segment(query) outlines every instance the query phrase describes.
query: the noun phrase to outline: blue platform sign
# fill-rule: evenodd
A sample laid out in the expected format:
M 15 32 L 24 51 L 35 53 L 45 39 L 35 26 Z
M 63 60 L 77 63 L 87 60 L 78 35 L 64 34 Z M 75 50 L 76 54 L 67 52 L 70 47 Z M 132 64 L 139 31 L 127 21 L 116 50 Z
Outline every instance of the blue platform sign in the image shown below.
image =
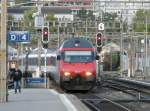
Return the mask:
M 28 84 L 37 83 L 45 83 L 45 79 L 43 78 L 27 78 L 27 82 Z
M 19 39 L 18 42 L 29 42 L 30 40 L 30 38 L 29 33 L 24 33 L 19 35 Z
M 15 31 L 13 32 L 9 32 L 8 35 L 8 41 L 13 42 L 29 42 L 30 40 L 30 36 L 28 32 L 26 31 Z
M 15 33 L 10 33 L 12 32 L 8 33 L 8 41 L 17 42 L 18 40 L 18 35 Z

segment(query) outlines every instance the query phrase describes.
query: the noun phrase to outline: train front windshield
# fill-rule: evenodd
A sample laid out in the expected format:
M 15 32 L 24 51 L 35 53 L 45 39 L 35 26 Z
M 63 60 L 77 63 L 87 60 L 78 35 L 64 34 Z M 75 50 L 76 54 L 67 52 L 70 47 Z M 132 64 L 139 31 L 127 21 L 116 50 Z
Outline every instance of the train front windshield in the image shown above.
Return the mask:
M 93 55 L 92 51 L 65 51 L 64 54 L 64 62 L 75 63 L 80 62 L 84 63 L 82 62 L 90 62 L 94 60 L 94 55 L 93 57 L 94 53 Z

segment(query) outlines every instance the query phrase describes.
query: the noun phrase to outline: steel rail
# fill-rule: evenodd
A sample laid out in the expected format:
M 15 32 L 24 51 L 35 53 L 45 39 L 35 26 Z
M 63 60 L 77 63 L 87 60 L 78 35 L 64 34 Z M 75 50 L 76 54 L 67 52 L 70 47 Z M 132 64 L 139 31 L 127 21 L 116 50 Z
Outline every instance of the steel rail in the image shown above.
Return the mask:
M 113 101 L 106 98 L 103 99 L 107 101 L 108 101 L 113 104 L 121 108 L 126 110 L 127 111 L 131 111 L 131 110 L 122 105 L 118 103 Z
M 114 110 L 118 109 L 118 111 L 131 111 L 131 110 L 124 106 L 120 104 L 115 101 L 113 101 L 105 98 L 100 100 L 96 99 L 98 100 L 93 99 L 92 101 L 92 99 L 88 100 L 89 99 L 85 100 L 81 100 L 86 106 L 87 104 L 87 108 L 88 107 L 93 111 L 105 111 L 108 109 L 106 108 L 108 104 L 109 105 L 112 106 L 110 107 L 109 108 L 113 107 L 112 108 L 112 110 L 110 111 L 116 111 Z
M 100 109 L 95 106 L 95 105 L 90 102 L 86 100 L 82 100 L 82 102 L 86 105 L 93 111 L 102 111 Z
M 119 87 L 115 85 L 109 85 L 104 87 L 107 87 L 112 88 L 116 90 L 121 91 L 125 93 L 129 94 L 133 96 L 134 96 L 136 95 L 132 93 L 128 91 L 127 92 L 124 88 L 126 87 L 123 88 L 122 86 Z
M 150 102 L 150 97 L 148 96 L 150 94 L 150 90 L 148 90 L 140 86 L 133 84 L 135 85 L 125 83 L 123 82 L 124 83 L 120 82 L 111 80 L 112 81 L 107 81 L 108 85 L 107 87 L 114 88 L 112 89 L 118 90 L 131 95 L 135 97 L 138 97 L 137 101 L 138 100 L 140 102 Z M 148 95 L 146 95 L 147 93 Z
M 127 85 L 132 89 L 136 90 L 140 92 L 150 94 L 150 83 L 143 82 L 139 81 L 132 80 L 122 79 L 111 79 L 115 82 L 117 82 L 122 84 Z
M 101 98 L 97 96 L 94 96 L 98 98 L 94 99 L 80 99 L 86 106 L 87 104 L 87 108 L 88 107 L 93 111 L 108 111 L 108 109 L 111 109 L 111 111 L 117 111 L 115 110 L 120 111 L 131 111 L 131 110 L 124 106 L 116 102 L 120 101 L 118 100 L 112 100 L 105 98 Z M 138 102 L 135 100 L 130 100 L 133 101 Z M 126 101 L 128 101 L 127 99 Z M 123 103 L 123 100 L 122 101 Z

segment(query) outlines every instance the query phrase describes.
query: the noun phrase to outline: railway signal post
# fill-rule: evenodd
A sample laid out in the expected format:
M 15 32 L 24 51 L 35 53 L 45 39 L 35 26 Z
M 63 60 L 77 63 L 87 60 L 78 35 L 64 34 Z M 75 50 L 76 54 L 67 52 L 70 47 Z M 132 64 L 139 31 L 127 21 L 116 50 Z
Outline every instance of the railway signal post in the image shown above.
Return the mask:
M 103 37 L 103 36 L 101 32 L 98 32 L 96 35 L 96 42 L 97 52 L 98 54 L 102 51 L 103 39 L 102 41 Z M 98 66 L 98 71 L 97 69 L 98 73 L 98 76 L 97 79 L 98 77 L 97 82 L 101 81 L 100 80 L 100 62 L 99 60 L 97 64 Z
M 105 29 L 104 22 L 103 24 L 102 22 L 98 24 L 98 31 L 102 31 L 100 32 L 98 32 L 96 36 L 96 42 L 97 48 L 97 52 L 100 53 L 102 49 L 103 41 L 103 34 L 102 33 Z
M 102 49 L 103 42 L 102 44 L 103 41 L 101 40 L 103 39 L 102 36 L 103 36 L 101 32 L 98 32 L 96 36 L 96 42 L 97 52 L 99 52 L 99 54 Z
M 45 25 L 42 29 L 42 38 L 43 48 L 47 49 L 48 48 L 49 38 L 49 28 L 46 26 Z

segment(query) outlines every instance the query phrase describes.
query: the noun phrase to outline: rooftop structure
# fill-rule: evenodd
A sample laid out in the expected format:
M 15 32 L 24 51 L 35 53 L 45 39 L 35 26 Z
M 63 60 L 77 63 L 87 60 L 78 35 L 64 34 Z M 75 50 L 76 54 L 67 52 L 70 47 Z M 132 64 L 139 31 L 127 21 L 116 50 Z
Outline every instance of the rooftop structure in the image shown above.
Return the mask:
M 109 12 L 113 12 L 117 13 L 120 17 L 123 17 L 123 19 L 128 21 L 128 23 L 130 23 L 134 14 L 135 14 L 137 10 L 142 9 L 150 9 L 150 1 L 148 0 L 94 0 L 93 3 L 93 9 L 96 15 L 98 16 L 102 16 L 101 12 L 102 13 Z

